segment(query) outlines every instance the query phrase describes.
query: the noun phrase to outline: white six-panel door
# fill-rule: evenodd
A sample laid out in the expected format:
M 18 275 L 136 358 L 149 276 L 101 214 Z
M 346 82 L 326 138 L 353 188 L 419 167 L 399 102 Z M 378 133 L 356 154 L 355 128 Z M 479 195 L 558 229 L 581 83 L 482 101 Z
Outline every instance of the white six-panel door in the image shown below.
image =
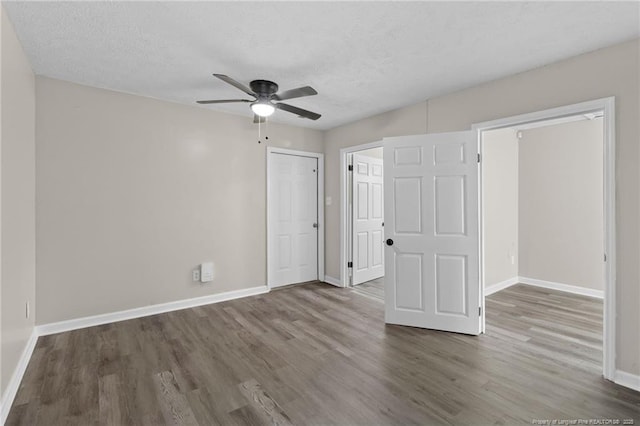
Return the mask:
M 385 321 L 389 323 L 478 335 L 481 331 L 479 287 L 478 173 L 476 135 L 473 131 L 388 138 L 384 139 L 385 236 L 388 240 L 385 249 Z
M 317 158 L 275 153 L 270 153 L 269 186 L 268 190 L 271 201 L 269 205 L 269 260 L 269 282 L 271 287 L 275 287 L 318 279 L 318 169 L 318 162 Z
M 352 284 L 355 285 L 384 276 L 383 214 L 384 210 L 383 197 L 383 160 L 355 153 L 353 157 L 352 188 L 352 259 L 353 264 L 352 271 Z

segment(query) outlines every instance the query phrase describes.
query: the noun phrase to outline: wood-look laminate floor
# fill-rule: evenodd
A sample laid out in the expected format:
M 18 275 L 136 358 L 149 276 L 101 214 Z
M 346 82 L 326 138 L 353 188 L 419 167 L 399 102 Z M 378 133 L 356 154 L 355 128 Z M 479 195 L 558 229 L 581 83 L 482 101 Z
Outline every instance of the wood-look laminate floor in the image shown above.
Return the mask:
M 359 284 L 352 287 L 352 291 L 353 291 L 359 294 L 377 299 L 380 301 L 384 302 L 384 277 L 376 279 Z
M 383 324 L 383 303 L 348 290 L 316 283 L 288 288 L 253 297 L 70 332 L 40 338 L 8 418 L 7 425 L 105 425 L 360 424 L 531 424 L 533 420 L 631 419 L 640 424 L 640 394 L 601 379 L 601 301 L 518 285 L 487 298 L 487 333 L 478 337 Z

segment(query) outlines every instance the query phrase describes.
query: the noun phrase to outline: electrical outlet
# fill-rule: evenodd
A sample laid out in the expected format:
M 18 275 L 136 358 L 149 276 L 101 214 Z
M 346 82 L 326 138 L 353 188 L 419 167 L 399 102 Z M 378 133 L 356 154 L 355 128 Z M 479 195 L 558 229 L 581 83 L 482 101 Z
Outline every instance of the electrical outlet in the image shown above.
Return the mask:
M 25 313 L 26 319 L 29 319 L 30 317 L 30 305 L 29 301 L 26 301 L 25 308 Z
M 198 268 L 199 269 L 194 269 L 192 272 L 192 280 L 195 281 L 200 281 L 200 269 Z

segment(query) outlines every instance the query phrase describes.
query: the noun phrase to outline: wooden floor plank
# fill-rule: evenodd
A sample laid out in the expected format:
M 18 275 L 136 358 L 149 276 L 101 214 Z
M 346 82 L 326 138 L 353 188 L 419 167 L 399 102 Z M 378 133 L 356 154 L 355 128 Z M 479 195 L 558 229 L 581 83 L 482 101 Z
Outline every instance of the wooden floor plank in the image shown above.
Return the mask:
M 165 371 L 154 375 L 154 383 L 155 383 L 165 421 L 167 425 L 175 425 L 196 426 L 198 423 L 185 396 L 179 390 L 172 371 Z
M 342 289 L 317 283 L 288 287 L 263 295 L 53 335 L 40 338 L 8 417 L 6 425 L 151 425 L 382 424 L 531 424 L 533 419 L 631 419 L 640 424 L 640 394 L 602 379 L 602 301 L 519 284 L 487 297 L 487 333 L 478 337 L 384 324 L 384 305 L 380 302 L 383 292 L 378 281 L 357 289 Z
M 269 423 L 276 425 L 292 425 L 291 420 L 278 404 L 278 403 L 273 400 L 270 395 L 266 393 L 262 387 L 255 379 L 251 379 L 240 384 L 239 387 L 241 392 L 247 399 L 251 405 L 269 419 Z

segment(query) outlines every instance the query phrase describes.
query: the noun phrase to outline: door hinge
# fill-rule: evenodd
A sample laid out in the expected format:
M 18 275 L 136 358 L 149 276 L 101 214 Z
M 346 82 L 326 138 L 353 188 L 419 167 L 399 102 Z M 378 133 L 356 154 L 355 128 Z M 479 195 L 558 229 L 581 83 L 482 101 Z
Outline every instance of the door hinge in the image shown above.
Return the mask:
M 477 155 L 477 162 L 480 163 L 481 161 L 481 156 L 479 152 Z
M 348 165 L 348 171 L 353 171 L 353 165 Z
M 482 314 L 482 307 L 479 307 L 479 316 L 483 315 Z
M 353 262 L 349 261 L 347 266 L 349 267 L 347 268 L 352 268 L 353 266 Z

